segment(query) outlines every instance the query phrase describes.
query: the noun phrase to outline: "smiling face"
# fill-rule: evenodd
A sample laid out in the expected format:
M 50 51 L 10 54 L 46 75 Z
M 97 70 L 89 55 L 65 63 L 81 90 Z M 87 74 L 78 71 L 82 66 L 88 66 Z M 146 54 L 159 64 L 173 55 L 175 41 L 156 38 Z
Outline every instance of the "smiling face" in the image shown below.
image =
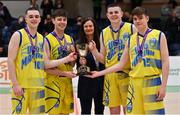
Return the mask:
M 112 7 L 109 7 L 107 10 L 107 14 L 106 14 L 111 23 L 119 23 L 119 22 L 121 19 L 123 15 L 123 12 L 122 12 L 120 7 L 116 6 Z
M 57 18 L 56 16 L 53 20 L 53 24 L 55 25 L 55 29 L 62 31 L 64 31 L 67 25 L 67 17 L 59 16 Z
M 92 21 L 91 20 L 87 20 L 89 21 L 85 22 L 83 26 L 84 32 L 86 35 L 87 36 L 92 36 L 94 33 L 94 25 Z
M 25 16 L 25 20 L 27 24 L 30 28 L 37 28 L 41 20 L 39 11 L 37 10 L 31 10 L 27 11 L 27 12 Z
M 144 32 L 148 27 L 149 16 L 147 14 L 147 10 L 145 8 L 141 7 L 137 7 L 135 8 L 134 8 L 131 14 L 132 14 L 133 22 L 139 32 Z
M 133 15 L 133 22 L 137 29 L 140 30 L 145 30 L 143 29 L 147 28 L 149 19 L 149 17 L 144 14 L 140 15 Z

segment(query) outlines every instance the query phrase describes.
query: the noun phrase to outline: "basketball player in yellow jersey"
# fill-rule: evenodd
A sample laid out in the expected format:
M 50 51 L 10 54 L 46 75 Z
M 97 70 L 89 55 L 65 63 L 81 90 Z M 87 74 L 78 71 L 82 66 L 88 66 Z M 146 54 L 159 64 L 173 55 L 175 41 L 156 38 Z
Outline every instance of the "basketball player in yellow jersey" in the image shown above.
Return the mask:
M 91 77 L 93 78 L 99 76 L 101 76 L 108 73 L 122 70 L 126 63 L 130 61 L 131 65 L 131 70 L 129 74 L 130 78 L 130 82 L 128 90 L 127 105 L 127 114 L 165 114 L 165 111 L 163 103 L 163 98 L 165 97 L 167 81 L 168 77 L 169 69 L 169 60 L 168 55 L 169 57 L 167 45 L 166 38 L 163 32 L 160 31 L 155 29 L 151 29 L 148 27 L 148 23 L 149 17 L 148 17 L 145 9 L 141 7 L 137 7 L 132 11 L 133 21 L 138 31 L 137 33 L 133 34 L 126 45 L 121 59 L 119 63 L 107 69 L 100 72 L 94 72 L 92 76 Z M 160 76 L 162 73 L 162 83 L 160 77 Z
M 120 59 L 125 46 L 126 41 L 129 39 L 130 35 L 134 33 L 136 31 L 134 25 L 126 22 L 123 22 L 122 19 L 123 13 L 119 4 L 114 3 L 114 4 L 109 5 L 107 8 L 107 16 L 109 20 L 111 23 L 111 25 L 102 30 L 100 38 L 100 54 L 98 51 L 96 47 L 95 42 L 90 42 L 89 47 L 92 53 L 96 58 L 96 59 L 102 63 L 105 63 L 106 68 L 110 67 L 114 65 L 119 62 Z M 126 103 L 127 92 L 129 80 L 129 76 L 128 75 L 130 66 L 131 65 L 127 64 L 125 69 L 121 71 L 118 72 L 105 75 L 104 86 L 104 93 L 103 102 L 105 106 L 109 106 L 111 115 L 112 114 L 120 114 L 120 107 L 122 104 L 124 108 Z
M 72 78 L 77 76 L 72 71 L 73 66 L 73 62 L 70 64 L 62 64 L 57 67 L 58 68 L 49 69 L 46 71 L 47 75 L 45 87 L 46 87 L 45 91 L 46 109 L 46 113 L 51 114 L 68 114 L 73 112 L 74 110 L 73 91 L 72 82 Z M 47 56 L 48 54 L 49 59 L 53 60 L 55 59 L 59 59 L 63 58 L 68 55 L 69 52 L 74 51 L 75 51 L 73 39 L 68 35 L 64 33 L 65 29 L 67 25 L 67 13 L 64 9 L 60 9 L 55 11 L 52 16 L 52 20 L 54 25 L 54 31 L 50 33 L 46 36 L 47 45 L 46 46 Z
M 45 52 L 44 51 L 44 40 L 42 35 L 37 32 L 37 28 L 40 22 L 40 16 L 39 12 L 37 8 L 31 7 L 26 10 L 25 18 L 27 25 L 26 27 L 19 30 L 15 32 L 12 36 L 9 44 L 8 53 L 8 62 L 9 74 L 12 84 L 12 114 L 26 114 L 28 109 L 30 115 L 31 114 L 41 114 L 45 113 L 45 102 L 44 95 L 45 97 L 44 86 L 44 76 L 45 78 L 44 66 L 45 64 L 45 68 L 55 67 L 61 64 L 69 62 L 75 59 L 73 53 L 62 59 L 49 61 L 47 57 Z

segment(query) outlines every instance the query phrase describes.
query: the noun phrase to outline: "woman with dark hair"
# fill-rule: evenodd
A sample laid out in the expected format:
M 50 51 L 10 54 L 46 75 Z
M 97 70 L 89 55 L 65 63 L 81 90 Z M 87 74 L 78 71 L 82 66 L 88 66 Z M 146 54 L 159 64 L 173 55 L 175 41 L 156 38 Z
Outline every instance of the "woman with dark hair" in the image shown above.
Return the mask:
M 104 107 L 102 103 L 103 97 L 103 87 L 104 77 L 102 76 L 96 79 L 92 79 L 81 75 L 79 76 L 78 87 L 78 98 L 80 99 L 81 109 L 81 114 L 91 114 L 92 100 L 94 100 L 95 108 L 95 114 L 103 114 L 104 108 Z M 79 39 L 79 43 L 87 43 L 87 44 L 92 41 L 92 40 L 96 42 L 97 48 L 100 49 L 99 37 L 98 30 L 97 26 L 95 22 L 92 18 L 86 18 L 82 23 L 81 27 L 80 28 Z M 98 62 L 95 58 L 89 50 L 85 58 L 80 57 L 79 59 L 78 57 L 77 67 L 81 66 L 81 65 L 85 64 L 89 67 L 91 71 L 98 70 L 102 70 L 104 69 L 104 65 Z

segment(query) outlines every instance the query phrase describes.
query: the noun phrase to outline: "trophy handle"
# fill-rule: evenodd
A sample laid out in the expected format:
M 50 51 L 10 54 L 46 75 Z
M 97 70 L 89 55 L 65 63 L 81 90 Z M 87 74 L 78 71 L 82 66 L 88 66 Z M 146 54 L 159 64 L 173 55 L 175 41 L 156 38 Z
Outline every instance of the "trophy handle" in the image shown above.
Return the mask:
M 85 50 L 88 51 L 89 49 L 88 44 L 85 44 Z

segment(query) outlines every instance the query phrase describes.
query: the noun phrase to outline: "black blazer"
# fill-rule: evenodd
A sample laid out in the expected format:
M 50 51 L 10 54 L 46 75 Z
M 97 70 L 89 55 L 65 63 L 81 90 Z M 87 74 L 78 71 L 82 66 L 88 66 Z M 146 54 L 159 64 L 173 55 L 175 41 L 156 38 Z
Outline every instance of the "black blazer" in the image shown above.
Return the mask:
M 92 98 L 96 96 L 102 96 L 103 94 L 103 88 L 104 80 L 104 76 L 103 76 L 96 78 L 92 79 L 94 78 L 88 78 L 84 76 L 79 76 L 78 85 L 78 98 Z M 86 65 L 91 68 L 89 69 L 92 71 L 98 70 L 102 70 L 104 69 L 104 65 L 100 63 L 99 62 L 99 67 L 97 67 L 95 61 L 91 52 L 88 52 L 87 56 L 85 57 L 87 61 L 87 64 Z M 80 66 L 79 61 L 79 57 L 77 60 L 77 67 L 79 67 Z

